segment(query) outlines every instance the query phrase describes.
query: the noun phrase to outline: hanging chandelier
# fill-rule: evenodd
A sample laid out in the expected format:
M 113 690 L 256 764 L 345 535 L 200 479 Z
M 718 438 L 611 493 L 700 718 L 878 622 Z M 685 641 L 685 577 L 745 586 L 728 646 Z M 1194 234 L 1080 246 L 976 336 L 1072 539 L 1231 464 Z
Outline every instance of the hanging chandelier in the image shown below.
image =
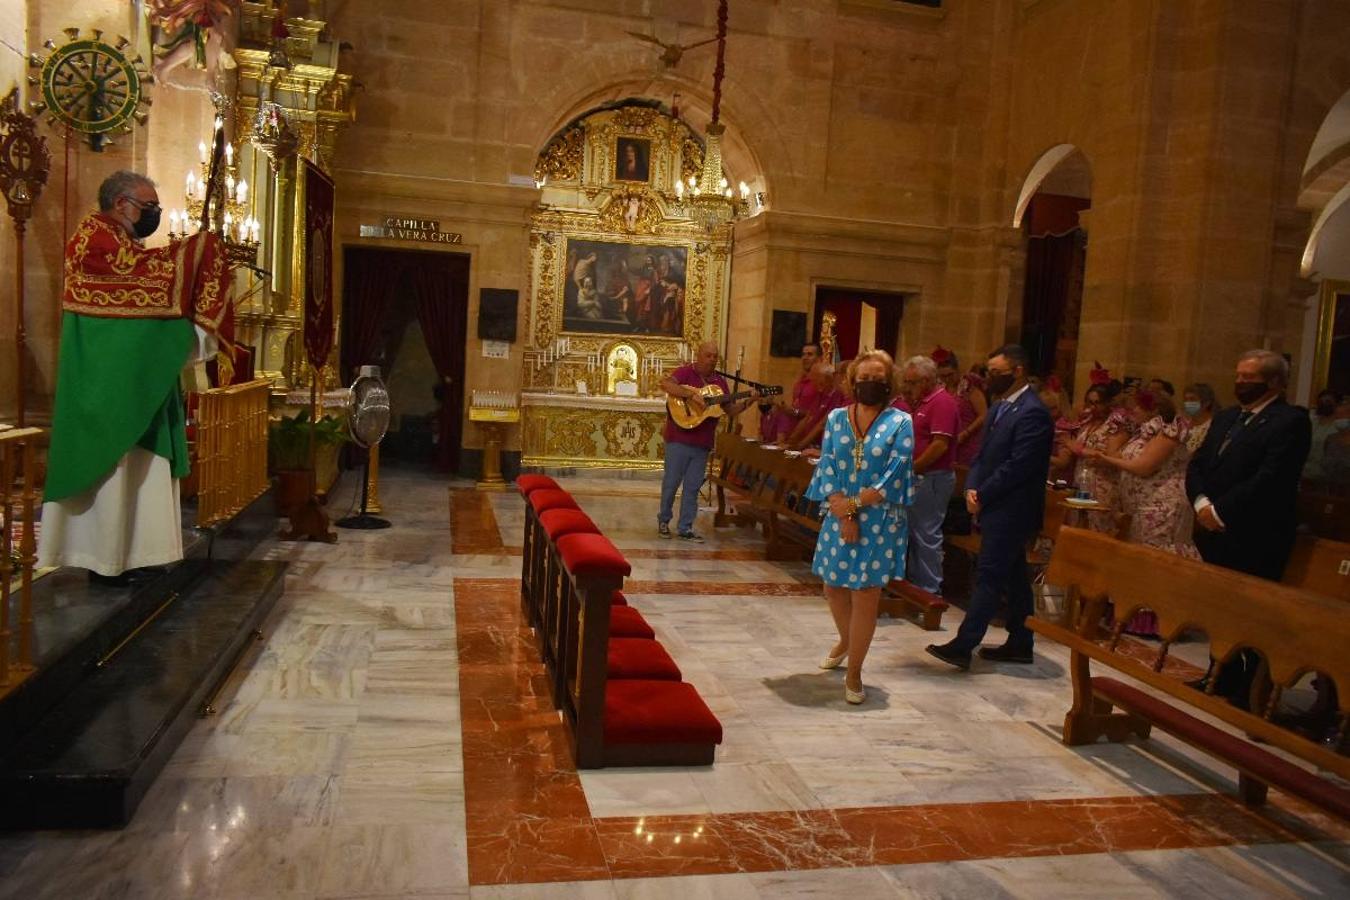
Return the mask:
M 224 177 L 214 186 L 208 184 L 210 167 L 207 143 L 199 142 L 199 172 L 187 172 L 184 195 L 185 209 L 170 211 L 170 242 L 181 240 L 200 228 L 200 220 L 208 191 L 214 190 L 211 220 L 206 223 L 207 230 L 217 232 L 224 239 L 227 256 L 234 265 L 251 264 L 256 261 L 260 240 L 260 223 L 250 215 L 249 186 L 246 180 L 237 178 L 238 174 L 233 145 L 227 140 L 225 144 Z M 214 122 L 215 133 L 223 129 L 223 121 L 218 115 Z
M 726 128 L 720 121 L 721 88 L 725 70 L 725 53 L 728 0 L 720 0 L 718 11 L 717 54 L 714 76 L 712 112 L 706 135 L 703 164 L 698 177 L 690 175 L 687 183 L 677 179 L 675 185 L 676 211 L 711 232 L 735 220 L 759 212 L 763 205 L 763 194 L 752 194 L 748 185 L 742 180 L 734 191 L 722 171 L 722 139 Z

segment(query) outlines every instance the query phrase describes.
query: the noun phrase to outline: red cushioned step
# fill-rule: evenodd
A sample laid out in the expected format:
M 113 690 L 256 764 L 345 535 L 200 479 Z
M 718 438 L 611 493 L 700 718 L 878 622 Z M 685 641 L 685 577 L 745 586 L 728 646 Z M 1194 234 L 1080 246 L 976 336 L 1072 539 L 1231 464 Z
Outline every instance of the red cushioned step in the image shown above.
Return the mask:
M 723 735 L 721 724 L 692 685 L 682 682 L 651 680 L 612 680 L 607 683 L 605 700 L 604 739 L 606 743 L 623 744 L 666 743 L 721 744 Z
M 536 490 L 545 489 L 558 490 L 559 486 L 555 480 L 548 476 L 536 474 L 524 474 L 517 476 L 515 482 L 516 486 L 521 495 L 527 497 Z
M 541 525 L 549 538 L 555 540 L 565 535 L 575 533 L 599 533 L 599 529 L 587 515 L 578 509 L 568 509 L 554 508 L 540 514 L 539 519 Z
M 607 575 L 626 576 L 631 573 L 631 565 L 609 539 L 600 534 L 570 534 L 557 539 L 557 546 L 566 570 L 574 576 L 586 576 Z
M 578 505 L 568 492 L 558 489 L 540 489 L 531 493 L 527 499 L 537 514 L 541 514 L 551 509 L 577 509 Z
M 1350 821 L 1350 791 L 1297 765 L 1284 760 L 1250 742 L 1213 726 L 1149 694 L 1113 678 L 1093 677 L 1090 683 L 1095 694 L 1139 715 L 1185 741 L 1208 749 L 1265 784 L 1309 801 Z
M 610 637 L 655 639 L 654 631 L 641 614 L 635 608 L 628 606 L 611 606 L 610 617 Z
M 611 606 L 629 606 L 625 596 L 621 590 L 615 589 L 611 597 Z
M 633 638 L 611 638 L 608 645 L 608 678 L 680 681 L 682 677 L 679 669 L 664 647 L 657 641 L 651 639 Z

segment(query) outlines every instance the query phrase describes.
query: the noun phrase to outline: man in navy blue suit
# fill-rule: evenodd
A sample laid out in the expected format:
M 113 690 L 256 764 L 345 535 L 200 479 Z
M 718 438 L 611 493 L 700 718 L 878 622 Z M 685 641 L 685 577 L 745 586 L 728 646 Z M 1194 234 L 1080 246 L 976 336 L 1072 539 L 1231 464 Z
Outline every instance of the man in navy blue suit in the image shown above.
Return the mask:
M 1033 663 L 1033 634 L 1024 623 L 1033 610 L 1033 597 L 1026 562 L 1026 547 L 1042 527 L 1046 481 L 1053 440 L 1053 425 L 1049 413 L 1027 381 L 1028 356 L 1022 346 L 1005 345 L 988 359 L 988 386 L 991 394 L 1002 398 L 989 409 L 980 452 L 967 477 L 965 498 L 968 511 L 979 520 L 982 538 L 971 605 L 954 639 L 942 645 L 929 645 L 926 652 L 949 664 L 966 671 L 997 609 L 1000 597 L 1006 593 L 1008 608 L 1006 623 L 1008 638 L 1001 647 L 978 649 L 982 659 L 1014 663 Z

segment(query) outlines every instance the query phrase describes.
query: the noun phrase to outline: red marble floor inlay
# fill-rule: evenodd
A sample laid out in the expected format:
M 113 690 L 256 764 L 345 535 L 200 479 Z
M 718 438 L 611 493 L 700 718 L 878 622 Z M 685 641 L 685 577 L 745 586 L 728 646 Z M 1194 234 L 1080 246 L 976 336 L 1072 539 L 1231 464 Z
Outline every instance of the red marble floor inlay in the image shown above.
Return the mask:
M 593 818 L 572 760 L 568 729 L 553 708 L 533 635 L 520 617 L 518 578 L 455 580 L 469 876 L 471 885 L 814 869 L 998 858 L 1350 839 L 1350 828 L 1296 801 L 1276 796 L 1262 812 L 1251 811 L 1229 796 L 1212 794 L 940 804 L 774 812 Z M 488 523 L 464 513 L 464 518 L 484 532 Z M 636 582 L 625 589 L 639 594 Z

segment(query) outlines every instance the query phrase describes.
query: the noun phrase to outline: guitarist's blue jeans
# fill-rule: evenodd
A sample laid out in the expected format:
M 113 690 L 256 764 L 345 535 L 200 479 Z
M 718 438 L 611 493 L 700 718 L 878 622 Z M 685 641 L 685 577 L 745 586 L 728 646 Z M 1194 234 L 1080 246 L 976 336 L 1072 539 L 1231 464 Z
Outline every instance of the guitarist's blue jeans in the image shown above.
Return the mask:
M 664 467 L 658 523 L 667 525 L 671 520 L 676 489 L 682 487 L 678 532 L 686 533 L 692 530 L 698 507 L 698 494 L 706 474 L 707 462 L 710 451 L 706 448 L 674 441 L 666 441 L 664 449 Z

